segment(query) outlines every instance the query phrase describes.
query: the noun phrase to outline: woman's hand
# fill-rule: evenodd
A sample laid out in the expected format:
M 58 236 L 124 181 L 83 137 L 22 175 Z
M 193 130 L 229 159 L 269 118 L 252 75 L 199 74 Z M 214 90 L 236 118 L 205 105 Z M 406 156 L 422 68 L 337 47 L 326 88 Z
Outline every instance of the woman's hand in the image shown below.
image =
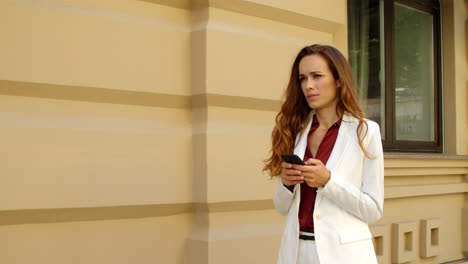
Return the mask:
M 300 175 L 304 177 L 304 180 L 308 186 L 313 187 L 322 187 L 329 181 L 330 177 L 330 172 L 320 160 L 316 159 L 310 159 L 305 162 L 307 165 L 292 165 L 294 170 L 300 171 Z M 284 166 L 283 169 L 284 171 Z
M 293 168 L 293 164 L 292 164 L 284 162 L 282 164 L 282 172 L 280 177 L 281 177 L 282 182 L 285 186 L 290 187 L 296 184 L 299 184 L 304 182 L 304 178 L 301 174 L 301 171 L 298 170 Z

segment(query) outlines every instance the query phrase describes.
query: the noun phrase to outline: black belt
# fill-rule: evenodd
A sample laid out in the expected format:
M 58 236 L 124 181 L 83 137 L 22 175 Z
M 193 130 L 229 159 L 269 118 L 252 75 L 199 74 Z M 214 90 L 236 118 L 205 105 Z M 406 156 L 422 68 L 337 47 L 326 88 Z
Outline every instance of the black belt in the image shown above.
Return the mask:
M 315 236 L 304 235 L 300 234 L 299 237 L 299 239 L 306 240 L 315 240 Z

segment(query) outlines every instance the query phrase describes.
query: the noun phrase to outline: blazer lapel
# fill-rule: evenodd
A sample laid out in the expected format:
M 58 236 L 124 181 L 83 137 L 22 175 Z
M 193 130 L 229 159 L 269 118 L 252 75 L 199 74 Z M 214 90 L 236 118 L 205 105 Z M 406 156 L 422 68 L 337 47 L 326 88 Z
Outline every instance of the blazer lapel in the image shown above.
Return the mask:
M 345 113 L 343 116 L 341 124 L 339 129 L 337 138 L 334 146 L 326 165 L 326 168 L 333 171 L 336 166 L 338 166 L 345 155 L 344 154 L 349 143 L 348 136 L 350 132 L 352 125 L 351 125 L 354 120 L 352 117 Z M 315 204 L 316 209 L 323 196 L 318 193 Z
M 352 117 L 345 113 L 339 129 L 337 139 L 335 143 L 334 147 L 326 165 L 327 169 L 333 169 L 339 162 L 343 156 L 343 152 L 349 142 L 346 138 L 348 137 L 349 131 L 351 128 L 351 123 L 355 121 Z M 298 155 L 300 158 L 304 158 L 305 152 L 307 145 L 308 136 L 308 132 L 310 129 L 315 112 L 311 111 L 308 122 L 307 126 L 305 128 L 296 139 L 295 145 L 294 154 Z
M 349 142 L 347 139 L 351 129 L 353 120 L 349 115 L 345 113 L 343 116 L 341 124 L 339 129 L 337 138 L 333 149 L 327 162 L 326 167 L 331 170 L 335 168 L 335 166 L 339 165 L 339 163 L 343 157 L 344 156 L 343 154 L 345 149 Z

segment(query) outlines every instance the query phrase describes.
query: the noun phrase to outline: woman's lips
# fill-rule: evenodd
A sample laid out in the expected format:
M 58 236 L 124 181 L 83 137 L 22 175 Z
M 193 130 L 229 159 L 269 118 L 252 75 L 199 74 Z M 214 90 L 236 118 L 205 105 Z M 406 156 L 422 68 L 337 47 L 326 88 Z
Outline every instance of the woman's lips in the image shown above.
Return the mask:
M 312 95 L 308 95 L 307 98 L 309 100 L 314 100 L 319 96 L 315 94 L 310 94 Z

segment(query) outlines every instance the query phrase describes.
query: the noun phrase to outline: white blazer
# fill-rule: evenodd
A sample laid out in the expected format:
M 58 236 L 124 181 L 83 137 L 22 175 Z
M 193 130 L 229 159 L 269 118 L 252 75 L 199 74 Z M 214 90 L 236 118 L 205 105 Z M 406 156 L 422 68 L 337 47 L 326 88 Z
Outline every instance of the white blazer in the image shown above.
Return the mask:
M 366 158 L 359 145 L 356 131 L 358 120 L 345 113 L 340 126 L 336 142 L 326 166 L 331 173 L 331 178 L 324 188 L 318 188 L 313 216 L 315 233 L 315 238 L 320 264 L 378 264 L 374 250 L 368 223 L 374 222 L 380 219 L 383 213 L 384 191 L 384 176 L 383 153 L 379 125 L 367 119 L 368 131 L 363 143 L 373 159 Z M 278 264 L 295 264 L 297 260 L 299 229 L 298 214 L 300 199 L 300 184 L 295 185 L 293 192 L 289 191 L 279 179 L 274 196 L 274 204 L 277 211 L 287 217 L 279 252 Z M 311 112 L 308 124 L 302 132 L 297 136 L 294 153 L 303 159 L 306 149 L 308 132 L 312 123 L 313 111 Z

